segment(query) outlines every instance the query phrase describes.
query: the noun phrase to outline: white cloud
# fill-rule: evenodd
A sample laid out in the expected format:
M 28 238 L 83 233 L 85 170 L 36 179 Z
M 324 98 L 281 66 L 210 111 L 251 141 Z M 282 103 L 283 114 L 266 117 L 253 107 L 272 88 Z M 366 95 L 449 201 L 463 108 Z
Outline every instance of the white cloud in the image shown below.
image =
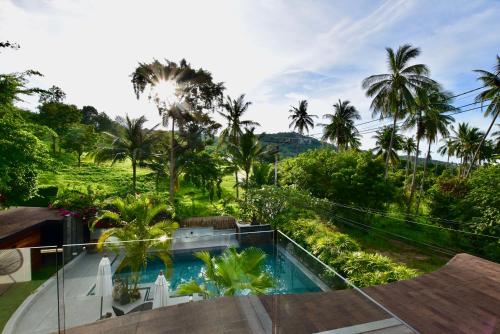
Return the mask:
M 371 119 L 370 103 L 361 88 L 361 81 L 365 76 L 386 71 L 384 47 L 410 43 L 422 47 L 423 53 L 420 60 L 430 65 L 433 75 L 447 87 L 456 91 L 474 88 L 477 84 L 470 69 L 491 67 L 500 41 L 499 3 L 463 0 L 456 2 L 416 1 L 358 1 L 354 3 L 337 1 L 262 0 L 258 1 L 140 1 L 70 1 L 0 0 L 0 33 L 2 38 L 18 42 L 22 49 L 1 53 L 0 72 L 18 71 L 30 68 L 38 69 L 46 75 L 38 84 L 45 86 L 58 85 L 66 91 L 69 102 L 79 105 L 92 105 L 114 116 L 126 113 L 136 116 L 144 114 L 153 122 L 160 120 L 154 106 L 144 100 L 136 101 L 129 76 L 139 61 L 149 61 L 154 58 L 176 60 L 185 58 L 195 66 L 205 68 L 212 72 L 216 80 L 225 82 L 228 94 L 235 96 L 245 92 L 253 103 L 247 116 L 263 124 L 261 130 L 268 132 L 288 130 L 288 108 L 307 97 L 311 113 L 321 115 L 331 112 L 331 105 L 340 98 L 350 100 L 360 111 L 364 121 Z M 463 117 L 477 126 L 483 126 L 488 122 L 481 117 Z M 373 145 L 370 133 L 362 140 L 365 148 Z

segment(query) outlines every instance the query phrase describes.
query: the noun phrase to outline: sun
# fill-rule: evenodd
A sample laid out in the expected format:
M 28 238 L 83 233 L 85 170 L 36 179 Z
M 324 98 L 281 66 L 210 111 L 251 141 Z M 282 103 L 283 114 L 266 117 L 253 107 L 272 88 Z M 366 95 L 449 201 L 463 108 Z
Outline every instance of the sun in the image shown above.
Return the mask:
M 155 96 L 158 100 L 163 101 L 168 106 L 173 106 L 179 102 L 178 92 L 179 88 L 177 83 L 173 80 L 161 80 L 155 84 L 153 89 Z

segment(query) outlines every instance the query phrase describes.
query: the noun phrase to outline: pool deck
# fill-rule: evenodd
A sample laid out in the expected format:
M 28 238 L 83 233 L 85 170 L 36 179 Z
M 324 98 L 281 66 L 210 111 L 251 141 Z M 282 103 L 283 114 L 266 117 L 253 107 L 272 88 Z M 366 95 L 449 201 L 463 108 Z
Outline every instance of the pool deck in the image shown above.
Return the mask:
M 260 306 L 248 297 L 224 297 L 214 300 L 187 303 L 105 320 L 66 330 L 70 334 L 91 333 L 127 334 L 134 333 L 269 333 L 269 320 L 274 333 L 322 333 L 326 334 L 349 333 L 397 333 L 404 334 L 413 332 L 400 323 L 396 319 L 353 289 L 295 295 L 265 296 L 258 297 Z M 458 334 L 475 333 L 500 333 L 500 265 L 489 261 L 466 254 L 458 254 L 441 269 L 414 279 L 363 289 L 366 293 L 420 333 L 454 333 Z

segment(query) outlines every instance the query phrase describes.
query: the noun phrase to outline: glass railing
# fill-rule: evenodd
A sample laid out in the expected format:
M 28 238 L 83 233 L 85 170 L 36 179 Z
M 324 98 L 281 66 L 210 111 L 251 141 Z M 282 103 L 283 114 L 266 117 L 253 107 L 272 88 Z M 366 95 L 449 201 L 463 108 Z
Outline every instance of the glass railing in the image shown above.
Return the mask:
M 60 266 L 62 258 L 61 249 L 53 246 L 35 247 L 0 249 L 0 332 L 7 334 L 49 333 L 56 332 L 60 329 L 58 313 L 60 309 L 58 294 L 62 291 L 56 274 Z
M 192 332 L 309 333 L 325 332 L 338 333 L 347 330 L 360 333 L 364 330 L 404 329 L 403 333 L 412 333 L 411 329 L 387 309 L 358 289 L 291 239 L 279 231 L 262 231 L 235 233 L 229 230 L 215 230 L 208 228 L 188 228 L 177 230 L 173 239 L 164 237 L 137 241 L 121 241 L 110 238 L 103 244 L 92 243 L 65 245 L 61 248 L 48 248 L 39 253 L 45 257 L 46 268 L 55 263 L 52 274 L 60 267 L 59 274 L 50 278 L 33 294 L 23 298 L 22 305 L 10 318 L 6 333 L 90 333 L 95 332 L 118 333 L 125 332 L 131 328 L 139 332 L 157 333 L 170 332 Z M 33 249 L 30 254 L 20 251 L 24 258 L 33 258 Z
M 274 333 L 287 333 L 291 332 L 304 333 L 384 333 L 412 333 L 417 332 L 392 312 L 360 289 L 355 286 L 331 267 L 326 264 L 279 230 L 277 231 L 275 241 L 276 252 L 277 276 L 279 280 L 290 282 L 285 284 L 294 286 L 296 295 L 281 294 L 263 298 L 268 309 L 274 306 L 272 312 L 274 329 Z

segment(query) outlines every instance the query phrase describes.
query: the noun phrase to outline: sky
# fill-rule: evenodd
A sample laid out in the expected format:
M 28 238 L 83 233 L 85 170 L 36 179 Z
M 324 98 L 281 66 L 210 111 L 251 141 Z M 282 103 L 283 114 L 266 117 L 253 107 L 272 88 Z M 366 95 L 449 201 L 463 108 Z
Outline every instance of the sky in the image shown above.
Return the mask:
M 235 98 L 243 93 L 252 104 L 246 116 L 262 125 L 257 131 L 270 133 L 289 131 L 289 109 L 303 99 L 309 100 L 309 113 L 317 115 L 320 124 L 322 115 L 332 112 L 332 104 L 341 99 L 350 101 L 360 112 L 363 122 L 372 120 L 371 102 L 362 89 L 361 82 L 366 76 L 387 72 L 386 47 L 396 48 L 406 43 L 419 47 L 423 53 L 415 61 L 429 65 L 433 79 L 455 94 L 480 87 L 473 69 L 492 70 L 496 54 L 500 53 L 500 1 L 458 0 L 397 0 L 385 1 L 367 0 L 345 1 L 294 0 L 202 1 L 180 0 L 176 1 L 28 0 L 0 0 L 0 40 L 17 41 L 21 49 L 3 51 L 0 55 L 0 74 L 35 68 L 45 75 L 31 83 L 45 89 L 56 84 L 67 93 L 66 102 L 80 106 L 91 105 L 113 117 L 126 114 L 135 117 L 146 115 L 152 126 L 161 120 L 154 105 L 145 98 L 136 100 L 129 76 L 139 63 L 165 59 L 176 61 L 184 58 L 195 68 L 201 67 L 211 72 L 215 80 L 224 82 L 227 94 Z M 491 120 L 483 118 L 480 109 L 455 116 L 458 122 L 467 122 L 484 130 Z M 362 137 L 362 149 L 374 147 L 373 132 Z M 459 106 L 472 102 L 475 94 L 468 94 L 457 99 L 454 105 Z M 36 111 L 37 100 L 33 97 L 20 105 Z M 387 120 L 359 126 L 360 131 L 391 122 Z M 310 133 L 320 138 L 322 128 L 318 125 Z

